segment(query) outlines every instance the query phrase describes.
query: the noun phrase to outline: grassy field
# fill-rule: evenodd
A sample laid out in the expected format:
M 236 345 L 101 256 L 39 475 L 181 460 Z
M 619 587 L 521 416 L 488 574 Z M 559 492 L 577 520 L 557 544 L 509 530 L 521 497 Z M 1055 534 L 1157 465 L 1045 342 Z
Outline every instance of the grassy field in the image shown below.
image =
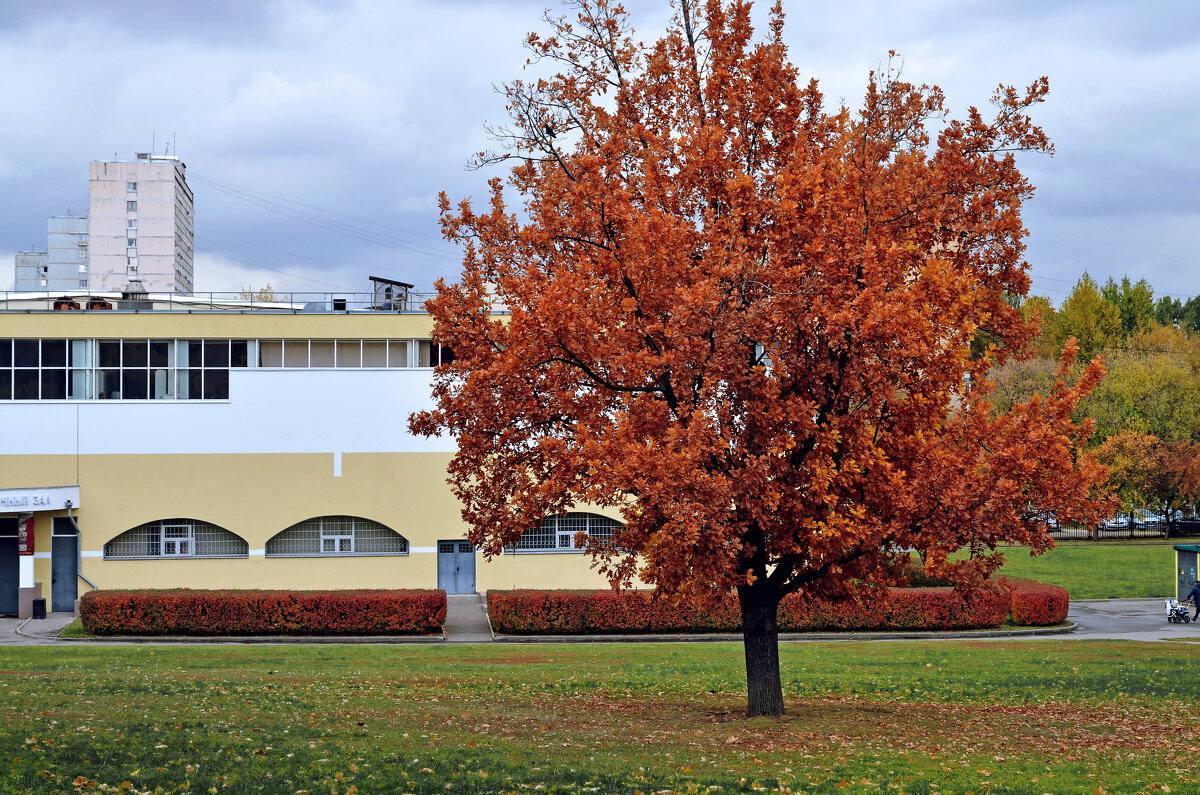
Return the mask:
M 780 651 L 789 715 L 782 719 L 744 719 L 744 671 L 740 645 L 682 644 L 511 646 L 109 646 L 0 648 L 0 792 L 563 792 L 635 793 L 668 792 L 1188 792 L 1200 787 L 1189 746 L 1200 725 L 1195 707 L 1200 646 L 1049 640 L 788 644 Z
M 1001 573 L 1013 576 L 1031 578 L 1065 587 L 1073 599 L 1163 597 L 1175 595 L 1175 583 L 1173 577 L 1175 554 L 1171 542 L 1140 543 L 1088 542 L 1066 542 L 1042 556 L 1031 558 L 1026 547 L 1004 549 L 1006 561 Z

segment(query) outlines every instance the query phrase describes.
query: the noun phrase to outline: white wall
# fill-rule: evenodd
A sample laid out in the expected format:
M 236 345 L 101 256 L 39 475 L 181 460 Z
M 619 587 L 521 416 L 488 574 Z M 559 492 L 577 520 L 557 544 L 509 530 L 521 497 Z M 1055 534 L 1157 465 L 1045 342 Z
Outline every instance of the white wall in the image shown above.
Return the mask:
M 0 454 L 12 455 L 372 452 L 454 452 L 451 439 L 414 437 L 406 429 L 411 412 L 432 407 L 430 370 L 288 370 L 231 368 L 229 401 L 36 401 L 7 403 L 0 412 Z

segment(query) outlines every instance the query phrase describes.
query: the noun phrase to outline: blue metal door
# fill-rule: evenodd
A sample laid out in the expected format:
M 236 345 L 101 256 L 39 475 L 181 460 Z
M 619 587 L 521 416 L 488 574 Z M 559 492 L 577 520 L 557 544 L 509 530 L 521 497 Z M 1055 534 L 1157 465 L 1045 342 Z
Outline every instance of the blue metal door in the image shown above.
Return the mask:
M 465 541 L 439 541 L 438 546 L 438 588 L 449 594 L 475 593 L 476 584 L 475 569 L 475 553 L 472 545 Z
M 51 611 L 70 612 L 74 610 L 75 601 L 78 596 L 77 574 L 78 570 L 78 536 L 76 528 L 69 519 L 59 517 L 53 520 L 51 585 Z

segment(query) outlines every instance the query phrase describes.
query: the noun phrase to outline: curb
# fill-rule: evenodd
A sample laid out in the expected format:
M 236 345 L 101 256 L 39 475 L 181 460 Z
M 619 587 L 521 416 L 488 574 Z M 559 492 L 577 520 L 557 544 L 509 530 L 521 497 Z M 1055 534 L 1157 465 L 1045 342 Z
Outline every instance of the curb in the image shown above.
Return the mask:
M 1076 622 L 1068 622 L 1062 626 L 1007 630 L 951 631 L 808 633 L 781 633 L 778 637 L 779 642 L 806 642 L 916 640 L 1017 638 L 1033 636 L 1060 635 L 1072 633 L 1077 627 Z M 741 642 L 744 637 L 740 634 L 690 634 L 596 635 L 498 635 L 494 636 L 497 643 L 527 644 L 544 643 L 640 643 Z
M 201 644 L 216 645 L 237 644 L 252 645 L 256 644 L 269 645 L 389 644 L 439 644 L 446 641 L 445 635 L 431 636 L 166 636 L 123 636 L 61 637 L 54 635 L 26 635 L 26 637 L 51 640 L 64 643 L 133 644 Z

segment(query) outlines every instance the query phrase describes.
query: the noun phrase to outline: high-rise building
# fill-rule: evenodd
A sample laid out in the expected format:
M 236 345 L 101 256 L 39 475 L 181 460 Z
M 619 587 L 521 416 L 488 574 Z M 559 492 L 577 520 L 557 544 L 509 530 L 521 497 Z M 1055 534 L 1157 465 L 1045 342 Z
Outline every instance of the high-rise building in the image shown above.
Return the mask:
M 138 153 L 134 161 L 92 161 L 89 170 L 89 289 L 97 291 L 120 291 L 132 282 L 140 282 L 146 291 L 190 294 L 193 289 L 193 195 L 185 180 L 185 164 L 177 157 Z
M 16 255 L 15 289 L 19 292 L 36 291 L 71 292 L 88 288 L 88 218 L 76 216 L 51 217 L 47 223 L 47 252 L 21 252 Z

